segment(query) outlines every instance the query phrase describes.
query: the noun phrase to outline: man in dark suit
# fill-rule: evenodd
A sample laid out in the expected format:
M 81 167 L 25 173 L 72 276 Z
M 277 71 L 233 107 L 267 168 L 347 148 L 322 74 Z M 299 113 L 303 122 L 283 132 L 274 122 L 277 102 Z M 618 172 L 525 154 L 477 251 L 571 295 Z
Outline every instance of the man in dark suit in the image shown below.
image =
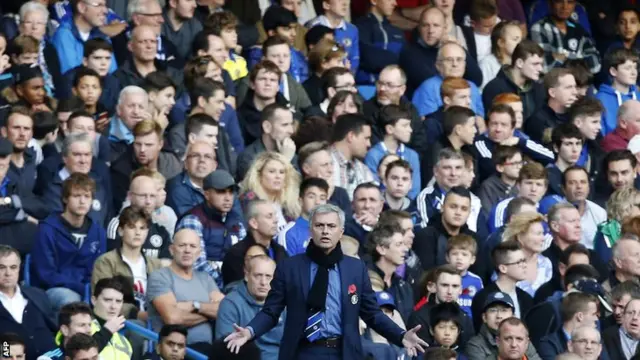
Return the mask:
M 605 330 L 602 335 L 605 348 L 611 359 L 629 359 L 640 353 L 638 345 L 640 341 L 640 320 L 638 316 L 640 313 L 640 299 L 632 299 L 625 308 L 621 326 L 613 326 Z
M 24 340 L 27 351 L 26 360 L 34 360 L 47 351 L 54 348 L 54 334 L 58 330 L 53 315 L 52 308 L 44 291 L 34 288 L 18 285 L 21 261 L 19 251 L 7 245 L 0 245 L 0 330 L 17 334 Z
M 381 312 L 369 280 L 366 267 L 362 261 L 343 255 L 338 243 L 344 232 L 344 212 L 334 205 L 318 205 L 310 214 L 310 227 L 312 239 L 305 253 L 286 259 L 278 265 L 271 286 L 271 290 L 262 309 L 245 328 L 234 324 L 235 332 L 224 339 L 228 347 L 235 353 L 247 342 L 262 335 L 276 325 L 282 311 L 287 307 L 287 317 L 279 356 L 280 360 L 307 359 L 345 359 L 356 360 L 364 358 L 359 331 L 359 318 L 363 319 L 368 326 L 385 337 L 392 343 L 405 348 L 409 356 L 416 356 L 418 351 L 423 352 L 427 344 L 417 336 L 418 326 L 405 332 Z

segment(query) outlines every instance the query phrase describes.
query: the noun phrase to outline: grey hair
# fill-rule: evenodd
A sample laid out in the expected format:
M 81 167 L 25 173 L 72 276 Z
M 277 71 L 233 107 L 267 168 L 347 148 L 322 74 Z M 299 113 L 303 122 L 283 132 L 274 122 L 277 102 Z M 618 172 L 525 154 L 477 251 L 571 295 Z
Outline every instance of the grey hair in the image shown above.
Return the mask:
M 464 161 L 464 158 L 461 152 L 453 149 L 451 148 L 442 148 L 438 154 L 438 157 L 436 165 L 437 166 L 439 165 L 441 161 L 446 160 L 460 160 Z
M 122 89 L 119 95 L 118 102 L 117 106 L 119 106 L 123 103 L 125 98 L 130 95 L 134 95 L 143 94 L 145 97 L 145 103 L 148 103 L 148 93 L 142 88 L 138 86 L 132 85 L 131 85 Z
M 588 331 L 592 331 L 597 334 L 598 341 L 601 341 L 601 335 L 599 331 L 593 327 L 591 326 L 582 326 L 573 330 L 571 334 L 572 339 L 576 339 L 577 338 L 582 334 L 583 334 Z
M 575 206 L 567 202 L 560 202 L 553 205 L 548 212 L 547 216 L 548 218 L 548 223 L 560 221 L 560 214 L 561 210 L 570 209 L 574 209 L 575 211 L 576 207 Z
M 631 233 L 625 233 L 621 235 L 621 237 L 613 244 L 612 251 L 612 257 L 616 259 L 620 258 L 622 254 L 621 253 L 620 244 L 624 241 L 631 241 L 640 242 L 640 238 L 636 235 Z
M 406 74 L 402 68 L 398 65 L 396 64 L 392 64 L 383 68 L 381 72 L 388 71 L 398 71 L 400 75 L 401 84 L 404 85 L 407 83 L 407 78 Z
M 251 201 L 247 204 L 246 209 L 244 213 L 244 217 L 246 221 L 247 221 L 256 217 L 259 213 L 258 207 L 262 205 L 269 204 L 273 204 L 272 202 L 265 200 L 260 199 L 256 199 Z
M 313 224 L 313 219 L 316 214 L 322 214 L 335 213 L 338 215 L 340 228 L 344 229 L 345 221 L 345 215 L 344 211 L 337 206 L 332 204 L 323 204 L 319 205 L 312 209 L 309 215 L 310 223 L 310 228 Z
M 61 153 L 63 157 L 68 156 L 70 151 L 71 146 L 76 143 L 83 142 L 89 144 L 93 152 L 93 143 L 89 137 L 89 135 L 85 133 L 72 133 L 65 137 L 61 149 Z
M 25 3 L 20 7 L 19 12 L 20 22 L 22 23 L 26 15 L 31 12 L 39 12 L 44 14 L 48 22 L 48 20 L 50 15 L 48 10 L 45 6 L 40 3 L 36 1 L 30 1 L 26 3 Z
M 452 41 L 447 41 L 443 43 L 442 43 L 439 48 L 437 53 L 437 57 L 436 61 L 438 61 L 438 62 L 442 60 L 442 55 L 444 51 L 445 48 L 449 46 L 456 46 L 460 49 L 462 50 L 465 55 L 465 59 L 466 57 L 466 52 L 462 46 L 456 42 Z
M 20 254 L 18 250 L 8 245 L 0 244 L 0 258 L 3 258 L 8 256 L 12 254 L 15 254 L 20 260 Z

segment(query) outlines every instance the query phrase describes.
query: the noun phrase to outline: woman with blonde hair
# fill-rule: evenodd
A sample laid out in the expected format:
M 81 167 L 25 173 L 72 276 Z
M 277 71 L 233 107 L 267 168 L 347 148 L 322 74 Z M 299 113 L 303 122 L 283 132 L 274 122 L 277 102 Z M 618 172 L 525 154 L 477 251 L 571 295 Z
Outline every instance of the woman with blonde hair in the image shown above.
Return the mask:
M 517 240 L 521 245 L 526 259 L 526 279 L 518 282 L 517 286 L 533 297 L 538 288 L 550 280 L 553 274 L 553 265 L 549 259 L 541 254 L 546 248 L 545 243 L 544 224 L 545 220 L 544 216 L 536 212 L 525 212 L 513 216 L 506 228 L 501 241 Z M 515 266 L 521 266 L 516 264 Z
M 607 264 L 612 258 L 612 249 L 614 244 L 620 237 L 622 233 L 622 223 L 626 220 L 640 215 L 640 191 L 632 187 L 627 187 L 616 191 L 612 194 L 606 204 L 607 216 L 607 221 L 597 226 L 598 230 L 594 238 L 594 251 L 601 257 L 599 258 Z
M 301 210 L 298 197 L 300 182 L 300 176 L 290 163 L 283 155 L 275 152 L 264 152 L 257 156 L 249 169 L 240 185 L 240 194 L 239 199 L 244 209 L 245 205 L 252 200 L 258 199 L 271 201 L 277 206 L 278 220 L 278 232 L 286 225 L 288 221 L 292 221 L 300 216 Z

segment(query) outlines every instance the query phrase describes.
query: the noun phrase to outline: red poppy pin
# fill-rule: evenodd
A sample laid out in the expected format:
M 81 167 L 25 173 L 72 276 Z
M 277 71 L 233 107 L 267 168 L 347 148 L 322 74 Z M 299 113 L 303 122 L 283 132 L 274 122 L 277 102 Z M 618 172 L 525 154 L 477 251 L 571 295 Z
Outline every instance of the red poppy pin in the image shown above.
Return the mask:
M 354 305 L 356 305 L 358 302 L 358 296 L 356 293 L 357 289 L 354 283 L 348 286 L 348 292 L 350 300 L 350 302 Z
M 351 294 L 352 294 L 356 293 L 357 289 L 355 285 L 356 284 L 353 284 L 349 285 L 348 289 L 348 293 Z

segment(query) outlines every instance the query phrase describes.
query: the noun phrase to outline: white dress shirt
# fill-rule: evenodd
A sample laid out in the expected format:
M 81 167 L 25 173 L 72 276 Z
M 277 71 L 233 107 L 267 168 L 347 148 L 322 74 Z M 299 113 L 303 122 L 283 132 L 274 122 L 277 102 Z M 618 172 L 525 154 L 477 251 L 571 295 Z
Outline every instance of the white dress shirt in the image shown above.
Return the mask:
M 17 323 L 22 323 L 24 311 L 28 302 L 28 301 L 22 294 L 19 286 L 16 286 L 16 290 L 13 297 L 9 297 L 6 293 L 0 292 L 0 301 L 3 307 L 10 313 Z

